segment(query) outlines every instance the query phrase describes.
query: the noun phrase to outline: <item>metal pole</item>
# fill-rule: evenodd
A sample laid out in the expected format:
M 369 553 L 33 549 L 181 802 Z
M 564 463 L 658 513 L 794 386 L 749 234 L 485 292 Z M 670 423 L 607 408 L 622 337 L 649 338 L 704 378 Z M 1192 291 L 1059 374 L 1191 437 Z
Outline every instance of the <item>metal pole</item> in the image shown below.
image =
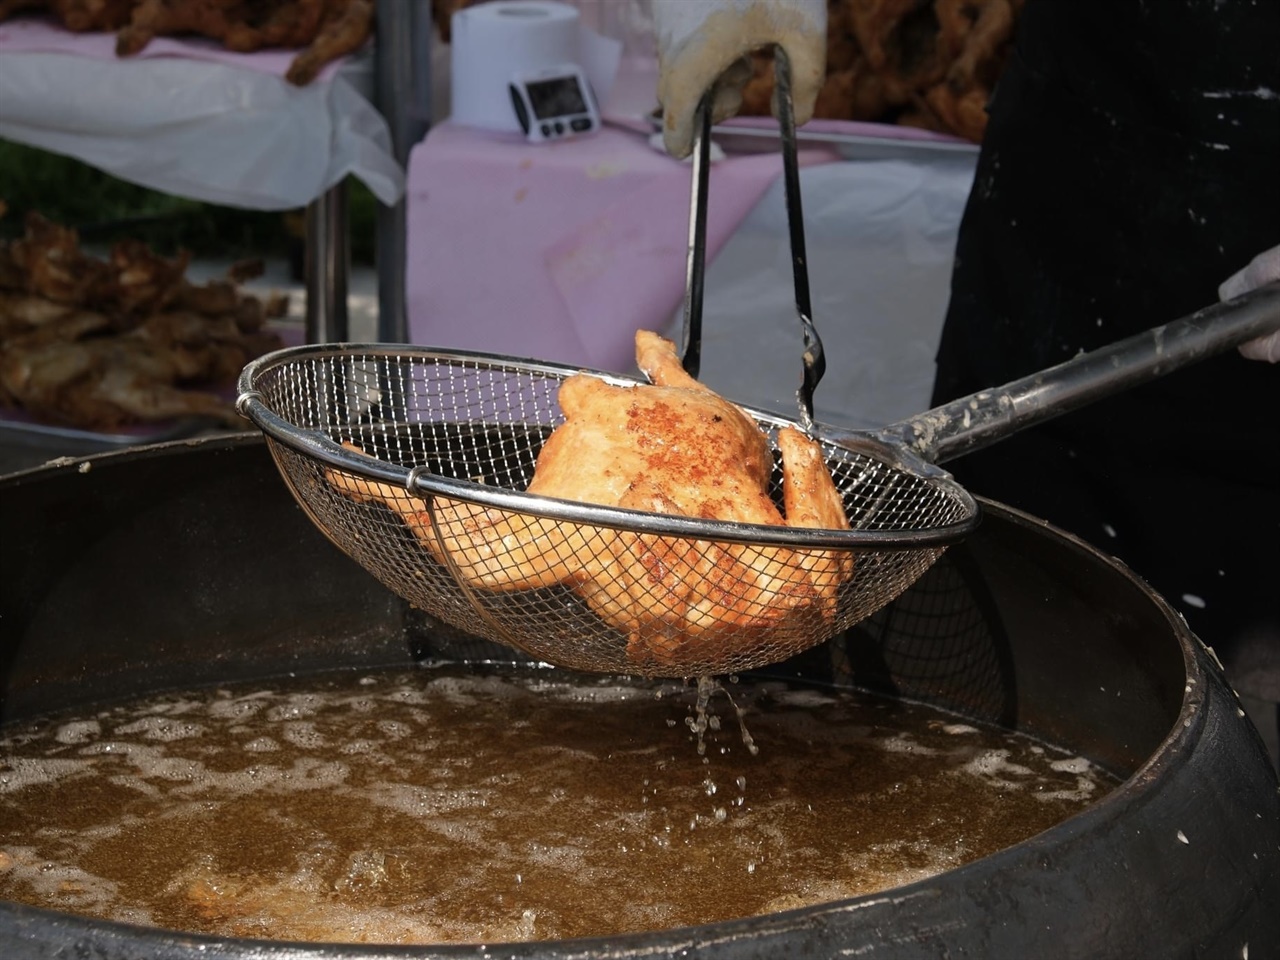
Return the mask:
M 344 342 L 349 337 L 348 294 L 349 244 L 346 183 L 338 183 L 306 207 L 306 245 L 305 258 L 306 307 L 305 330 L 307 343 Z
M 409 152 L 426 134 L 430 120 L 430 40 L 432 27 L 429 4 L 423 0 L 376 0 L 377 40 L 375 47 L 375 103 L 389 125 L 394 158 L 407 171 Z M 378 205 L 376 225 L 376 246 L 379 307 L 377 340 L 388 343 L 405 343 L 409 339 L 405 292 L 406 256 L 406 200 L 391 206 Z

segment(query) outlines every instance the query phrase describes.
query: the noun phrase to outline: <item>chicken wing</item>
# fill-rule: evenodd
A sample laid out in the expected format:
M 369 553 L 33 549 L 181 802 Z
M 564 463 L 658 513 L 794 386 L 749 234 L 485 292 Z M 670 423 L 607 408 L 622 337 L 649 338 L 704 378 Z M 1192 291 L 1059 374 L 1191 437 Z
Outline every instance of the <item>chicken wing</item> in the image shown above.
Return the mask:
M 359 500 L 378 500 L 396 512 L 439 560 L 450 565 L 473 586 L 489 590 L 516 590 L 566 584 L 602 619 L 627 637 L 628 663 L 647 672 L 679 671 L 686 663 L 733 663 L 736 656 L 772 642 L 793 649 L 797 638 L 816 636 L 834 616 L 839 586 L 853 573 L 848 552 L 690 539 L 549 520 L 437 497 L 430 505 L 395 488 L 330 470 L 330 483 Z M 782 511 L 768 495 L 773 458 L 766 436 L 749 415 L 684 373 L 672 343 L 649 331 L 637 333 L 637 363 L 652 383 L 626 387 L 584 373 L 567 379 L 558 391 L 564 422 L 551 433 L 540 452 L 528 492 L 549 497 L 655 513 L 758 525 L 848 529 L 846 511 L 817 444 L 795 428 L 785 427 L 777 435 L 784 476 Z

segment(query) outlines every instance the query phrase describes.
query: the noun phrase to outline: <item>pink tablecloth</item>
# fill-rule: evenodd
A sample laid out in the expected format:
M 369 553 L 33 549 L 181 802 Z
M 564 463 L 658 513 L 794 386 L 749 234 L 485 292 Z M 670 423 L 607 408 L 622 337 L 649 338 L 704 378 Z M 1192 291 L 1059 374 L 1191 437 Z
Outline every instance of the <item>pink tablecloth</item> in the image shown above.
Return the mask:
M 655 150 L 642 135 L 609 127 L 591 137 L 548 145 L 532 145 L 515 136 L 486 133 L 446 123 L 435 128 L 411 153 L 407 174 L 407 252 L 406 295 L 410 338 L 419 344 L 524 357 L 623 372 L 634 369 L 633 344 L 636 329 L 665 329 L 682 303 L 685 279 L 691 168 Z M 730 157 L 714 164 L 710 174 L 707 257 L 712 258 L 781 172 L 780 154 Z M 826 151 L 803 151 L 802 164 L 835 159 Z

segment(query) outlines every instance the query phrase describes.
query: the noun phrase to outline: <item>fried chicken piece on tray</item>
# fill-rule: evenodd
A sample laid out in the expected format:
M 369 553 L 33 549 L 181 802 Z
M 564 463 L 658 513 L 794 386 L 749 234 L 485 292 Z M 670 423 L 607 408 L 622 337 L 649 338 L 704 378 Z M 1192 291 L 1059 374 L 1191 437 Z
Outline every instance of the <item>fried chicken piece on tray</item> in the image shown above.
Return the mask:
M 932 0 L 846 0 L 845 7 L 848 28 L 857 40 L 870 67 L 882 77 L 890 79 L 900 85 L 903 94 L 935 82 L 944 74 L 945 66 L 938 58 L 936 39 L 937 21 Z
M 154 37 L 191 35 L 213 40 L 234 51 L 247 53 L 269 48 L 300 49 L 285 76 L 292 83 L 302 86 L 312 81 L 326 64 L 358 49 L 371 34 L 374 20 L 374 0 L 134 0 L 136 5 L 127 24 L 117 33 L 116 53 L 120 56 L 137 55 Z
M 815 118 L 901 124 L 957 135 L 978 143 L 985 132 L 987 102 L 1004 65 L 1024 0 L 828 0 L 827 74 L 814 109 Z M 753 74 L 744 94 L 744 114 L 765 115 L 770 113 L 774 79 L 771 55 L 764 51 L 753 58 Z
M 935 7 L 939 25 L 938 44 L 941 56 L 947 67 L 944 79 L 924 92 L 924 102 L 942 128 L 974 141 L 982 140 L 987 121 L 986 104 L 998 78 L 1005 52 L 1012 38 L 1022 0 L 936 0 Z
M 131 12 L 138 0 L 0 0 L 0 22 L 19 12 L 26 11 L 47 12 L 59 21 L 65 28 L 74 32 L 115 31 L 128 23 Z
M 116 40 L 116 54 L 122 58 L 140 53 L 156 36 L 196 35 L 221 42 L 230 28 L 229 12 L 240 0 L 138 0 L 127 24 L 119 30 Z
M 24 292 L 64 304 L 83 304 L 99 300 L 113 279 L 110 265 L 82 252 L 77 231 L 54 223 L 32 211 L 24 221 L 25 234 L 7 244 L 5 256 L 8 268 L 4 272 L 6 285 L 19 283 Z
M 276 295 L 262 300 L 236 287 L 236 278 L 251 276 L 260 267 L 247 263 L 235 264 L 227 277 L 196 285 L 186 280 L 187 252 L 165 259 L 138 241 L 119 241 L 104 260 L 81 250 L 77 233 L 31 212 L 24 236 L 0 245 L 0 407 L 20 409 L 39 421 L 89 430 L 110 431 L 133 424 L 192 417 L 210 418 L 221 424 L 242 427 L 229 398 L 209 391 L 230 383 L 250 359 L 283 345 L 279 334 L 265 327 L 267 318 L 284 316 L 288 299 Z
M 374 15 L 374 0 L 349 0 L 336 4 L 331 1 L 325 8 L 319 29 L 305 49 L 295 57 L 285 76 L 290 82 L 300 86 L 311 82 L 325 65 L 358 49 L 369 35 Z
M 168 307 L 185 281 L 185 275 L 190 263 L 190 253 L 182 249 L 174 258 L 165 258 L 153 252 L 147 244 L 137 240 L 125 239 L 114 244 L 109 254 L 110 284 L 101 296 L 103 300 L 110 303 L 118 315 L 125 318 L 140 317 Z
M 358 501 L 378 500 L 397 513 L 439 560 L 452 564 L 471 585 L 486 590 L 520 590 L 567 584 L 610 626 L 626 635 L 628 663 L 641 671 L 678 673 L 685 663 L 731 662 L 735 651 L 757 648 L 767 633 L 781 638 L 811 636 L 834 616 L 837 589 L 853 572 L 848 553 L 761 545 L 699 542 L 630 531 L 580 526 L 437 497 L 434 501 L 438 538 L 426 503 L 393 487 L 329 471 L 329 482 Z M 543 444 L 528 492 L 549 497 L 664 514 L 754 524 L 848 530 L 846 511 L 817 444 L 795 428 L 785 427 L 778 434 L 784 476 L 782 512 L 767 492 L 773 461 L 766 435 L 745 412 L 684 373 L 672 343 L 645 330 L 637 334 L 637 363 L 652 383 L 624 387 L 584 373 L 563 382 L 558 396 L 565 420 Z
M 31 345 L 19 350 L 7 350 L 0 362 L 0 392 L 20 397 L 24 409 L 44 421 L 107 431 L 137 422 L 152 422 L 188 417 L 206 417 L 231 427 L 241 425 L 233 409 L 222 396 L 176 387 L 182 367 L 181 360 L 140 340 L 110 337 Z
M 261 263 L 235 263 L 228 278 L 193 286 L 186 278 L 191 253 L 182 249 L 173 257 L 162 257 L 141 241 L 126 239 L 114 244 L 105 260 L 84 252 L 76 230 L 51 222 L 33 210 L 26 216 L 24 236 L 0 246 L 0 291 L 18 292 L 56 304 L 92 308 L 110 316 L 113 328 L 129 329 L 147 315 L 172 308 L 189 310 L 209 315 L 236 313 L 244 330 L 256 329 L 267 316 L 282 316 L 287 305 L 273 297 L 264 302 L 243 295 L 236 284 L 261 271 Z M 6 319 L 0 316 L 0 330 Z
M 260 4 L 258 8 L 247 8 L 242 4 L 237 8 L 224 37 L 224 42 L 228 49 L 241 52 L 250 52 L 268 47 L 299 47 L 307 45 L 317 34 L 328 8 L 337 5 L 325 0 L 293 0 L 287 3 Z
M 96 431 L 112 431 L 134 424 L 194 417 L 205 418 L 230 427 L 243 426 L 227 398 L 211 391 L 192 388 L 192 384 L 216 385 L 231 382 L 248 361 L 283 344 L 276 332 L 265 330 L 242 331 L 234 314 L 207 316 L 181 310 L 153 313 L 127 332 L 114 331 L 106 315 L 73 307 L 41 310 L 0 293 L 0 313 L 12 309 L 0 361 L 0 405 L 20 408 L 41 421 Z M 14 316 L 24 316 L 28 322 L 20 327 Z

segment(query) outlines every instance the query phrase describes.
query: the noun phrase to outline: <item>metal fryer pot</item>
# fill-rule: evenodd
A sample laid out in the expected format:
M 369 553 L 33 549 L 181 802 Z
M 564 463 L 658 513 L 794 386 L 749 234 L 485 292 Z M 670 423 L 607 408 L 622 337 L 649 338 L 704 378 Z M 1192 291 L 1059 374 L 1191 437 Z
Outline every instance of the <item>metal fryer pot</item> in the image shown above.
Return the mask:
M 881 895 L 697 928 L 585 941 L 413 948 L 209 939 L 0 903 L 0 955 L 15 960 L 77 956 L 147 960 L 321 960 L 425 957 L 514 958 L 681 956 L 728 958 L 831 956 L 846 951 L 869 957 L 970 956 L 1102 957 L 1265 956 L 1280 943 L 1280 795 L 1263 748 L 1208 653 L 1167 605 L 1130 572 L 1076 540 L 998 504 L 987 504 L 984 525 L 891 607 L 856 630 L 779 667 L 787 675 L 871 687 L 1015 727 L 1087 756 L 1125 779 L 1120 787 L 1085 811 L 1032 839 L 971 864 Z M 166 688 L 348 667 L 406 666 L 425 656 L 467 659 L 511 655 L 440 627 L 413 611 L 325 541 L 285 489 L 260 437 L 246 435 L 145 447 L 0 478 L 0 715 L 4 720 Z

